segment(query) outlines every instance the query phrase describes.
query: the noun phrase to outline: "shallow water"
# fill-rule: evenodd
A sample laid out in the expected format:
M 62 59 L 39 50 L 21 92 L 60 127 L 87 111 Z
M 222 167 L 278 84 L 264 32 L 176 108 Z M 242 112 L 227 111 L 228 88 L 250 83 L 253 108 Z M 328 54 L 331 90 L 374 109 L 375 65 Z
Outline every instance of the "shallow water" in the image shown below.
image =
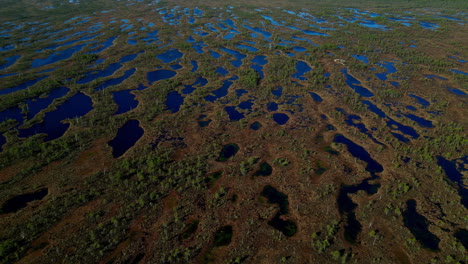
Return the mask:
M 50 76 L 47 75 L 45 76 L 43 76 L 36 79 L 30 80 L 16 86 L 0 90 L 0 95 L 10 94 L 11 93 L 29 88 L 30 87 L 42 80 Z
M 44 138 L 44 142 L 50 141 L 59 138 L 66 132 L 70 125 L 69 123 L 61 123 L 65 120 L 84 116 L 93 109 L 93 104 L 90 97 L 80 92 L 78 92 L 56 108 L 55 110 L 46 113 L 42 123 L 37 123 L 30 127 L 25 129 L 20 129 L 18 133 L 19 137 L 29 137 L 37 134 L 44 133 L 48 135 Z
M 17 62 L 17 60 L 22 56 L 20 55 L 16 55 L 9 57 L 3 59 L 6 61 L 5 63 L 0 65 L 0 70 L 3 70 L 8 68 Z
M 184 101 L 184 97 L 177 92 L 178 91 L 173 91 L 168 94 L 166 100 L 166 105 L 167 109 L 174 113 L 178 112 L 180 109 L 180 108 Z
M 125 113 L 137 107 L 138 106 L 138 102 L 139 101 L 135 100 L 135 95 L 130 92 L 133 90 L 124 90 L 120 91 L 117 91 L 112 93 L 113 98 L 114 102 L 118 105 L 118 108 L 114 115 L 117 115 Z
M 102 84 L 95 88 L 95 91 L 101 91 L 111 86 L 119 85 L 132 76 L 136 71 L 136 69 L 134 68 L 132 68 L 128 70 L 121 76 L 120 77 L 107 80 Z
M 307 78 L 303 76 L 306 73 L 312 70 L 312 69 L 306 62 L 302 61 L 297 61 L 296 66 L 296 71 L 298 71 L 291 76 L 294 78 L 296 78 L 300 80 L 307 80 Z
M 433 250 L 439 250 L 439 245 L 440 239 L 429 231 L 429 221 L 422 215 L 417 212 L 416 207 L 416 200 L 408 200 L 406 203 L 407 207 L 405 211 L 403 211 L 402 215 L 404 220 L 404 224 L 410 231 L 419 242 L 426 248 Z
M 184 54 L 177 49 L 170 49 L 164 53 L 159 54 L 155 57 L 159 59 L 164 63 L 170 63 L 181 58 Z
M 45 97 L 40 97 L 26 100 L 27 108 L 28 109 L 27 116 L 28 119 L 31 119 L 38 113 L 42 110 L 47 108 L 55 99 L 65 96 L 65 95 L 71 90 L 66 87 L 60 87 L 53 90 Z
M 282 125 L 286 124 L 288 122 L 289 118 L 290 117 L 286 114 L 282 113 L 274 113 L 273 115 L 273 119 L 277 124 Z
M 220 151 L 218 159 L 215 161 L 221 162 L 225 162 L 229 159 L 233 157 L 239 150 L 240 149 L 238 145 L 234 143 L 229 143 L 231 144 L 224 145 L 221 151 Z
M 144 130 L 140 126 L 140 121 L 132 119 L 130 120 L 118 129 L 116 137 L 107 143 L 112 147 L 112 154 L 114 158 L 118 158 L 127 152 L 130 148 L 134 146 L 144 133 Z
M 318 94 L 313 92 L 309 92 L 309 93 L 315 102 L 322 102 L 323 100 Z
M 411 114 L 405 114 L 404 116 L 410 119 L 415 122 L 420 126 L 426 128 L 431 128 L 433 127 L 432 122 L 421 117 Z
M 454 88 L 448 87 L 448 90 L 453 93 L 457 95 L 461 95 L 464 96 L 468 95 L 468 94 L 458 89 Z
M 0 211 L 2 215 L 3 214 L 14 213 L 26 207 L 30 202 L 43 199 L 48 193 L 48 188 L 44 188 L 34 192 L 18 195 L 14 197 L 7 200 L 2 206 Z
M 147 73 L 147 78 L 149 85 L 152 85 L 153 83 L 158 81 L 161 80 L 169 79 L 173 77 L 177 74 L 175 71 L 162 69 L 160 70 L 158 70 L 150 72 Z
M 52 54 L 46 58 L 42 58 L 33 60 L 31 64 L 32 67 L 35 68 L 55 63 L 69 58 L 86 46 L 88 44 L 82 44 L 67 49 L 63 51 L 56 52 Z
M 191 72 L 194 72 L 198 70 L 198 62 L 193 60 L 191 62 L 192 67 Z
M 250 125 L 250 129 L 254 130 L 255 131 L 259 130 L 262 126 L 260 122 L 257 121 L 255 122 Z
M 379 65 L 387 69 L 387 71 L 383 73 L 377 73 L 376 75 L 379 79 L 384 81 L 388 79 L 387 75 L 390 74 L 397 72 L 397 70 L 394 66 L 395 63 L 389 62 L 385 62 L 381 63 L 376 63 Z
M 343 68 L 342 71 L 346 78 L 345 83 L 352 89 L 361 96 L 366 97 L 372 97 L 374 94 L 366 88 L 365 89 L 362 85 L 361 87 L 361 82 L 359 81 L 349 74 L 348 73 L 347 68 Z
M 205 100 L 209 101 L 210 102 L 214 102 L 214 101 L 227 95 L 228 94 L 228 90 L 233 83 L 230 78 L 230 80 L 227 80 L 223 81 L 223 86 L 216 90 L 212 91 L 212 95 L 205 96 Z
M 417 103 L 418 103 L 424 108 L 425 108 L 430 105 L 430 102 L 421 97 L 417 96 L 413 94 L 409 94 L 410 97 L 415 98 Z
M 224 108 L 228 115 L 230 120 L 233 121 L 238 121 L 246 117 L 245 116 L 242 112 L 237 111 L 235 106 L 227 106 Z

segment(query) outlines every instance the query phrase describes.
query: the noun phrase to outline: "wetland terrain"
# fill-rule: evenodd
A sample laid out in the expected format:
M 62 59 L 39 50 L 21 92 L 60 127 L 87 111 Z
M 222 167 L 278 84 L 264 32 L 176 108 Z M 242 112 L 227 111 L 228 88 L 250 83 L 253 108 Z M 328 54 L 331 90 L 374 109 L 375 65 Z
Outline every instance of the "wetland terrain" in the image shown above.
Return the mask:
M 468 263 L 468 138 L 468 2 L 462 0 L 366 1 L 252 1 L 68 0 L 3 0 L 0 9 L 0 263 L 461 263 Z

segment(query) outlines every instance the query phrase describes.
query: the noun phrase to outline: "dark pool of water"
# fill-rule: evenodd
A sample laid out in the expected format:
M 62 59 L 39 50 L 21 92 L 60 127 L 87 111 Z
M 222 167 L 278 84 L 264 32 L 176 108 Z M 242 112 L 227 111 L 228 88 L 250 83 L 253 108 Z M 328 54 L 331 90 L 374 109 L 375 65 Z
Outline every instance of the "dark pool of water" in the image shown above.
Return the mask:
M 109 38 L 104 42 L 96 45 L 90 48 L 93 49 L 95 49 L 88 53 L 93 54 L 97 54 L 105 50 L 111 46 L 113 45 L 114 39 L 115 41 L 118 37 L 116 35 L 115 37 L 111 37 Z
M 122 127 L 118 129 L 116 137 L 107 143 L 112 147 L 112 154 L 115 159 L 121 156 L 128 150 L 135 145 L 135 143 L 144 135 L 144 130 L 140 126 L 140 121 L 132 119 L 125 123 Z
M 438 79 L 443 80 L 447 80 L 449 79 L 433 74 L 429 74 L 431 75 L 424 75 L 426 78 L 431 79 Z
M 47 108 L 53 101 L 55 99 L 65 96 L 69 91 L 70 90 L 66 87 L 61 87 L 54 89 L 45 97 L 40 97 L 26 100 L 27 107 L 28 111 L 27 116 L 28 119 L 31 119 L 38 113 L 42 110 Z
M 12 93 L 18 91 L 23 90 L 27 88 L 32 86 L 42 80 L 50 76 L 46 75 L 33 80 L 29 80 L 19 85 L 12 87 L 0 90 L 0 95 L 3 95 Z
M 268 60 L 266 60 L 266 56 L 262 55 L 258 55 L 254 57 L 254 59 L 250 62 L 255 63 L 262 66 L 266 65 L 268 62 Z
M 468 73 L 466 72 L 461 71 L 453 69 L 450 70 L 450 71 L 460 74 L 467 76 L 468 76 Z
M 307 80 L 307 78 L 303 76 L 303 75 L 313 69 L 305 62 L 303 61 L 297 61 L 296 66 L 296 70 L 298 71 L 291 76 L 294 78 L 296 78 L 300 80 Z
M 203 78 L 204 77 L 199 76 L 193 84 L 189 85 L 184 85 L 184 90 L 183 88 L 182 93 L 186 95 L 189 94 L 193 93 L 196 89 L 196 87 L 201 87 L 205 86 L 208 82 L 207 79 Z
M 151 32 L 146 33 L 147 37 L 141 39 L 147 44 L 145 45 L 149 45 L 159 40 L 159 39 L 157 35 L 159 31 L 157 30 L 155 30 Z
M 95 88 L 95 91 L 101 91 L 111 86 L 113 86 L 118 85 L 122 83 L 127 79 L 131 77 L 136 71 L 136 69 L 134 68 L 132 68 L 128 70 L 120 77 L 107 80 L 102 84 Z
M 320 97 L 321 96 L 313 92 L 311 92 L 309 93 L 315 102 L 321 102 L 324 100 Z
M 77 84 L 85 84 L 95 80 L 99 78 L 102 78 L 107 77 L 112 75 L 123 66 L 122 65 L 121 63 L 113 63 L 108 65 L 105 69 L 97 71 L 94 71 L 87 73 L 85 77 L 77 81 Z
M 48 193 L 48 188 L 44 188 L 34 192 L 18 195 L 14 197 L 7 200 L 2 206 L 0 212 L 3 214 L 14 213 L 26 207 L 30 202 L 43 199 Z
M 253 99 L 245 101 L 244 101 L 240 103 L 239 104 L 237 107 L 244 110 L 252 110 L 252 107 L 254 103 L 253 104 Z
M 35 68 L 47 65 L 61 61 L 70 58 L 74 54 L 79 51 L 88 44 L 82 44 L 67 49 L 63 51 L 56 52 L 50 55 L 46 58 L 42 58 L 33 60 L 31 65 L 34 69 Z
M 342 109 L 341 108 L 337 108 L 335 109 L 345 115 L 345 123 L 349 126 L 355 127 L 362 133 L 366 135 L 374 142 L 381 145 L 383 144 L 376 140 L 369 130 L 366 128 L 365 124 L 361 123 L 361 117 L 356 115 L 348 114 Z
M 20 73 L 10 73 L 6 74 L 0 75 L 0 79 L 3 78 L 4 78 L 17 75 Z M 42 73 L 41 71 L 40 73 Z
M 303 47 L 295 46 L 293 47 L 293 51 L 298 52 L 298 53 L 307 51 L 307 49 Z
M 252 52 L 257 52 L 258 50 L 257 48 L 247 45 L 242 44 L 238 44 L 237 46 L 236 44 L 236 48 L 244 49 L 249 51 Z
M 268 112 L 269 111 L 274 111 L 278 110 L 278 104 L 275 102 L 269 102 L 267 105 Z
M 263 67 L 260 65 L 256 64 L 252 64 L 251 67 L 253 69 L 259 74 L 260 79 L 263 79 L 264 78 Z
M 229 72 L 229 71 L 220 66 L 219 65 L 216 71 L 216 73 L 217 73 L 224 77 L 225 76 L 230 73 Z
M 282 24 L 276 21 L 270 16 L 265 15 L 261 15 L 263 18 L 271 22 L 272 25 L 278 26 L 282 26 Z
M 466 208 L 468 208 L 468 189 L 464 187 L 463 180 L 463 175 L 457 168 L 456 164 L 452 161 L 450 161 L 446 159 L 441 156 L 437 156 L 437 165 L 441 167 L 444 171 L 448 179 L 452 182 L 457 185 L 458 189 L 458 193 L 460 196 L 462 205 Z
M 463 174 L 457 170 L 457 168 L 455 164 L 441 156 L 437 156 L 437 164 L 442 167 L 448 178 L 453 182 L 462 187 L 463 187 Z
M 173 91 L 168 94 L 166 100 L 166 105 L 167 109 L 174 113 L 178 112 L 180 109 L 180 108 L 184 101 L 184 97 L 177 92 L 178 91 Z
M 60 47 L 71 45 L 77 42 L 83 41 L 86 40 L 90 40 L 98 36 L 103 35 L 101 34 L 94 34 L 96 35 L 92 35 L 84 36 L 80 38 L 62 43 L 49 46 L 43 49 L 41 49 L 35 52 L 37 53 L 41 52 L 45 50 L 52 50 L 56 49 Z M 59 42 L 57 41 L 52 41 L 55 42 Z
M 467 247 L 468 249 L 468 230 L 461 228 L 455 232 L 455 237 L 462 243 L 466 250 Z
M 293 236 L 297 231 L 297 225 L 293 221 L 289 220 L 285 220 L 280 216 L 288 214 L 288 206 L 289 208 L 288 196 L 269 185 L 267 185 L 262 189 L 261 195 L 267 198 L 269 203 L 276 204 L 279 206 L 279 210 L 277 214 L 268 222 L 269 225 L 280 231 L 285 235 L 289 237 Z
M 434 23 L 426 22 L 423 21 L 419 22 L 420 26 L 424 28 L 425 29 L 429 29 L 433 30 L 438 28 L 439 26 L 438 24 Z
M 210 49 L 209 52 L 210 50 L 210 54 L 213 58 L 217 59 L 221 57 L 222 55 Z
M 206 127 L 213 121 L 210 119 L 206 120 L 201 120 L 197 121 L 199 126 L 202 127 Z
M 387 75 L 390 74 L 397 72 L 397 70 L 394 66 L 394 63 L 390 62 L 384 62 L 382 63 L 376 63 L 379 65 L 385 68 L 386 68 L 387 71 L 382 73 L 377 73 L 376 75 L 379 79 L 384 81 L 388 79 Z
M 404 134 L 410 136 L 414 139 L 415 139 L 419 138 L 419 134 L 412 127 L 408 126 L 406 126 L 398 122 L 397 122 L 389 117 L 381 110 L 375 105 L 369 101 L 365 100 L 361 101 L 366 105 L 367 105 L 369 110 L 377 115 L 382 118 L 386 119 L 387 126 L 393 130 L 395 130 L 399 131 Z M 409 141 L 408 139 L 401 135 L 397 133 L 392 133 L 393 137 L 394 136 L 399 140 L 405 143 Z
M 224 145 L 221 151 L 217 160 L 215 161 L 221 162 L 225 162 L 230 158 L 234 156 L 239 150 L 239 146 L 238 145 L 234 143 L 229 143 L 231 144 Z
M 303 32 L 304 34 L 312 36 L 330 36 L 326 33 L 325 33 L 309 30 L 302 29 L 294 26 L 286 26 L 286 27 L 291 29 L 294 30 L 298 30 Z
M 364 191 L 370 195 L 377 193 L 378 189 L 380 188 L 380 184 L 370 184 L 369 181 L 377 179 L 379 177 L 374 173 L 382 172 L 383 168 L 379 163 L 372 159 L 368 152 L 362 147 L 353 142 L 342 135 L 336 134 L 334 140 L 335 143 L 342 143 L 346 145 L 348 150 L 352 156 L 366 162 L 367 163 L 366 170 L 371 173 L 371 177 L 364 180 L 358 184 L 352 185 L 341 185 L 337 201 L 340 213 L 346 217 L 345 232 L 345 238 L 352 243 L 356 243 L 358 235 L 362 232 L 362 226 L 357 219 L 354 211 L 357 207 L 357 203 L 356 205 L 348 195 L 356 193 L 359 191 Z
M 199 42 L 193 43 L 192 46 L 195 51 L 200 54 L 203 54 L 204 52 L 203 48 L 208 46 L 206 45 L 205 45 L 203 41 L 201 41 Z
M 135 100 L 135 95 L 130 92 L 133 90 L 124 90 L 120 91 L 117 91 L 112 93 L 113 99 L 118 106 L 118 110 L 113 115 L 117 115 L 125 113 L 137 107 L 138 106 L 138 102 L 139 101 Z
M 260 165 L 259 169 L 254 173 L 254 176 L 270 176 L 272 173 L 273 169 L 270 164 L 269 164 L 266 162 L 262 162 Z
M 419 126 L 427 128 L 433 128 L 432 121 L 427 120 L 421 117 L 411 114 L 405 114 L 404 116 L 410 119 L 418 124 Z
M 6 143 L 6 139 L 4 135 L 2 134 L 0 134 L 0 152 L 3 151 L 3 148 L 2 148 L 5 143 Z
M 260 122 L 257 121 L 255 122 L 250 125 L 250 129 L 254 130 L 255 131 L 259 130 L 262 126 Z
M 233 233 L 233 231 L 232 226 L 228 225 L 229 226 L 224 226 L 222 227 L 218 230 L 217 231 L 214 236 L 214 247 L 217 247 L 226 246 L 230 244 L 232 239 Z
M 388 30 L 389 28 L 387 26 L 378 24 L 375 22 L 371 20 L 366 20 L 363 22 L 359 22 L 360 25 L 366 27 L 375 29 Z
M 371 102 L 367 100 L 363 100 L 362 102 L 366 105 L 367 105 L 369 110 L 377 115 L 382 118 L 386 118 L 387 116 L 386 114 L 375 105 Z
M 156 56 L 156 58 L 157 58 L 163 61 L 163 63 L 170 63 L 181 58 L 184 54 L 177 49 L 169 49 L 169 50 Z
M 147 79 L 149 83 L 149 85 L 152 85 L 153 83 L 158 81 L 161 80 L 169 79 L 173 77 L 178 73 L 174 72 L 176 71 L 170 70 L 161 69 L 161 70 L 152 71 L 147 73 Z
M 14 64 L 15 64 L 17 60 L 22 56 L 20 55 L 16 55 L 2 59 L 7 62 L 4 62 L 6 63 L 0 65 L 0 70 L 3 70 L 8 68 Z
M 20 124 L 22 124 L 23 120 L 23 115 L 21 109 L 17 106 L 13 107 L 11 107 L 4 110 L 5 111 L 0 112 L 0 123 L 10 119 L 15 120 Z
M 272 34 L 260 28 L 256 27 L 255 28 L 248 25 L 243 24 L 242 26 L 247 29 L 259 34 L 261 34 L 264 38 L 265 40 L 269 41 L 269 39 L 272 35 Z
M 422 245 L 424 247 L 434 251 L 439 251 L 439 245 L 440 239 L 429 231 L 429 221 L 422 215 L 417 212 L 416 207 L 416 201 L 411 199 L 406 202 L 407 207 L 405 211 L 402 212 L 405 227 L 407 227 L 414 236 Z
M 409 94 L 409 96 L 416 99 L 416 102 L 420 104 L 424 108 L 430 105 L 430 102 L 421 97 L 417 96 L 413 94 Z
M 93 109 L 92 101 L 90 97 L 80 92 L 78 92 L 56 108 L 55 110 L 46 113 L 42 123 L 36 123 L 31 127 L 24 129 L 20 129 L 17 134 L 21 137 L 29 137 L 41 133 L 47 134 L 43 142 L 45 142 L 59 138 L 66 132 L 70 125 L 69 123 L 62 123 L 63 120 L 75 118 L 83 116 Z
M 225 52 L 233 56 L 236 60 L 230 61 L 232 65 L 236 67 L 237 68 L 241 66 L 242 64 L 242 60 L 247 57 L 247 56 L 235 50 L 230 49 L 223 47 L 220 48 L 220 49 Z
M 454 88 L 448 87 L 448 90 L 453 93 L 457 95 L 467 96 L 465 95 L 468 95 L 464 92 L 458 89 Z
M 198 62 L 193 60 L 191 62 L 192 67 L 191 72 L 194 72 L 198 70 Z
M 119 63 L 125 63 L 130 62 L 136 59 L 136 57 L 140 54 L 144 52 L 138 52 L 140 53 L 126 55 L 122 57 L 119 61 L 121 62 Z
M 297 226 L 295 222 L 291 220 L 285 220 L 282 218 L 280 213 L 277 213 L 268 223 L 269 225 L 283 233 L 284 235 L 288 237 L 292 237 L 296 232 L 297 234 Z
M 359 60 L 366 64 L 370 63 L 369 62 L 368 57 L 363 55 L 352 55 L 354 58 Z
M 277 124 L 282 125 L 286 124 L 288 122 L 289 118 L 290 117 L 286 114 L 282 113 L 274 113 L 273 115 L 273 119 Z
M 65 87 L 58 87 L 60 88 L 53 89 L 47 96 L 43 97 L 39 97 L 25 100 L 25 104 L 27 105 L 27 118 L 31 119 L 38 113 L 42 110 L 47 108 L 53 101 L 55 99 L 65 96 L 69 91 L 69 89 Z M 6 109 L 0 113 L 0 123 L 10 119 L 16 120 L 19 123 L 18 126 L 23 123 L 23 114 L 21 113 L 21 109 L 17 106 Z
M 183 68 L 183 66 L 177 63 L 177 64 L 170 65 L 170 67 L 174 70 L 178 70 L 182 68 Z
M 11 44 L 8 44 L 2 47 L 0 47 L 0 52 L 2 52 L 12 50 L 16 48 L 15 46 Z
M 269 203 L 276 204 L 279 206 L 279 213 L 282 214 L 288 214 L 288 210 L 289 204 L 287 195 L 279 191 L 275 188 L 270 185 L 268 185 L 263 188 L 261 195 L 267 198 Z
M 227 20 L 221 21 L 230 27 L 234 29 L 237 29 L 237 25 L 236 27 L 235 22 L 230 19 L 225 19 Z
M 352 89 L 361 96 L 366 97 L 372 97 L 374 94 L 366 88 L 365 89 L 362 85 L 361 87 L 361 82 L 359 81 L 349 74 L 346 68 L 345 68 L 343 69 L 342 70 L 343 75 L 344 74 L 346 78 L 345 83 Z
M 368 152 L 362 147 L 353 142 L 347 138 L 340 134 L 336 134 L 333 142 L 345 144 L 347 148 L 351 155 L 367 163 L 366 170 L 366 171 L 374 173 L 378 173 L 383 171 L 383 167 L 378 162 L 373 159 L 372 158 Z
M 227 106 L 226 105 L 225 110 L 228 114 L 230 120 L 233 121 L 238 121 L 246 117 L 245 116 L 242 112 L 237 111 L 235 106 Z
M 282 96 L 283 88 L 281 86 L 277 86 L 279 87 L 275 87 L 277 88 L 272 90 L 272 94 L 276 96 L 276 97 L 280 97 Z
M 214 101 L 227 95 L 228 94 L 228 90 L 233 83 L 231 80 L 233 80 L 236 78 L 231 78 L 231 79 L 223 81 L 223 86 L 216 90 L 212 91 L 213 95 L 211 95 L 205 96 L 205 100 L 209 101 L 210 102 L 214 102 Z M 235 77 L 237 77 L 236 75 Z

